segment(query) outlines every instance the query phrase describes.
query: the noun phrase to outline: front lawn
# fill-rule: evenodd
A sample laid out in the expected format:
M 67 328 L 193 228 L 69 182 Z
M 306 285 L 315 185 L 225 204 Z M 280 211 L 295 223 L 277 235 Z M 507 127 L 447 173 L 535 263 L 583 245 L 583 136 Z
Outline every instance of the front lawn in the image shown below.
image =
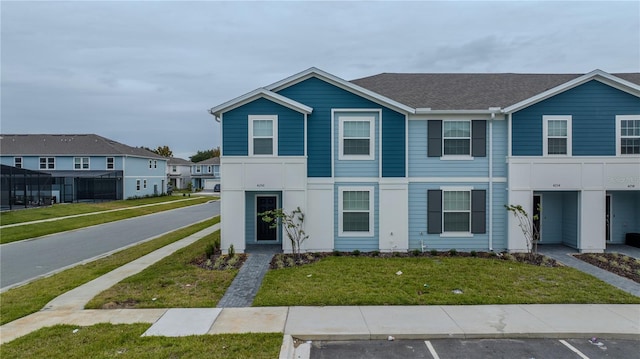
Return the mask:
M 233 280 L 238 271 L 237 269 L 215 270 L 204 269 L 194 264 L 194 259 L 204 255 L 208 246 L 219 240 L 221 232 L 217 231 L 211 234 L 165 258 L 137 274 L 127 278 L 94 298 L 86 305 L 86 309 L 143 308 L 176 308 L 215 307 Z
M 148 329 L 150 324 L 115 325 L 109 324 L 98 324 L 93 326 L 85 327 L 62 325 L 42 329 L 2 345 L 2 358 L 58 358 L 62 359 L 85 358 L 205 358 L 213 359 L 252 358 L 277 358 L 282 344 L 282 333 L 264 333 L 207 335 L 180 337 L 140 337 Z
M 404 305 L 470 305 L 493 304 L 612 303 L 640 303 L 640 298 L 622 291 L 580 271 L 567 267 L 541 267 L 509 260 L 489 258 L 464 257 L 420 257 L 390 258 L 330 256 L 312 264 L 297 267 L 271 270 L 267 273 L 253 304 L 255 306 Z

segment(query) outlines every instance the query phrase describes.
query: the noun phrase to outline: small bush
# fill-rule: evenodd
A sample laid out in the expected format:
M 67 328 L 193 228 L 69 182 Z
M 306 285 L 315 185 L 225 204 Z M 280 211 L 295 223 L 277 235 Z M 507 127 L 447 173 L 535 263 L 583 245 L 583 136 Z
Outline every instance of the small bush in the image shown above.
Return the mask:
M 450 255 L 453 256 L 457 256 L 457 254 L 458 254 L 456 249 L 450 249 L 449 252 Z
M 354 256 L 359 256 L 361 253 L 361 251 L 356 249 L 357 250 L 355 250 L 350 253 Z
M 371 252 L 371 255 L 374 257 L 378 257 L 380 255 L 380 251 L 378 250 L 374 250 L 376 251 Z
M 334 256 L 338 257 L 342 255 L 342 252 L 338 251 L 339 250 L 334 250 L 333 253 Z
M 228 254 L 229 258 L 231 258 L 235 256 L 235 250 L 233 244 L 231 245 L 230 246 L 228 250 Z
M 415 249 L 411 251 L 412 255 L 415 256 L 420 256 L 421 252 L 419 249 Z
M 211 243 L 212 244 L 208 244 L 205 249 L 205 254 L 206 258 L 211 258 L 216 252 L 215 248 L 215 244 Z
M 477 257 L 477 252 L 475 251 L 471 251 L 470 253 L 471 257 Z

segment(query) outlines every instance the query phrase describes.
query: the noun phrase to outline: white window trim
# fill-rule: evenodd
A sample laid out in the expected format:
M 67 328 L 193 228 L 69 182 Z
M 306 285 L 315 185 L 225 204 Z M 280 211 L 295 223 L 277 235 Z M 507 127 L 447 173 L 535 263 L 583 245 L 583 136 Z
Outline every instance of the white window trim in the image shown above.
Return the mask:
M 23 158 L 21 157 L 14 157 L 14 167 L 19 168 L 23 168 Z M 18 163 L 19 161 L 19 165 Z
M 338 214 L 339 218 L 339 236 L 344 237 L 374 237 L 374 229 L 375 225 L 374 220 L 375 202 L 374 191 L 374 187 L 370 186 L 346 186 L 338 188 L 338 197 L 339 210 Z M 349 192 L 352 191 L 369 191 L 369 231 L 355 232 L 345 232 L 343 228 L 343 215 L 344 211 L 343 206 L 343 192 Z
M 441 139 L 442 137 L 441 146 L 442 146 L 441 150 L 442 156 L 439 158 L 442 160 L 472 160 L 475 158 L 471 155 L 472 151 L 472 137 L 473 125 L 472 120 L 460 119 L 449 119 L 447 120 L 442 120 L 442 130 Z M 465 139 L 467 138 L 458 137 L 446 138 L 444 133 L 445 129 L 445 122 L 469 122 L 469 138 L 468 136 L 469 143 L 468 154 L 464 155 L 451 155 L 445 154 L 445 146 L 444 144 L 446 139 Z
M 640 120 L 640 115 L 616 115 L 616 156 L 632 157 L 636 157 L 640 156 L 640 155 L 636 154 L 622 154 L 621 151 L 622 128 L 621 123 L 624 120 Z
M 338 113 L 339 117 L 339 160 L 375 160 L 375 141 L 376 137 L 375 132 L 375 115 L 367 116 L 366 115 L 360 116 L 341 116 Z M 350 122 L 352 121 L 365 122 L 369 122 L 369 155 L 344 155 L 344 122 Z
M 147 187 L 147 179 L 144 179 L 143 182 L 143 188 L 146 189 Z
M 442 233 L 440 233 L 440 237 L 473 237 L 474 234 L 471 231 L 471 224 L 472 210 L 471 197 L 472 199 L 471 191 L 475 188 L 471 187 L 441 187 L 442 193 L 441 214 L 442 212 L 442 224 L 441 222 Z M 470 201 L 469 206 L 469 230 L 467 231 L 445 232 L 445 220 L 444 216 L 445 212 L 445 192 L 469 192 L 469 197 Z M 452 211 L 455 212 L 462 212 L 460 211 Z
M 550 157 L 568 157 L 572 156 L 572 115 L 543 115 L 543 155 Z M 551 120 L 563 120 L 567 122 L 567 154 L 548 154 L 548 122 Z
M 115 158 L 113 157 L 106 157 L 106 169 L 109 170 L 115 169 Z M 111 163 L 112 167 L 110 169 L 109 164 L 109 159 L 113 160 L 112 161 Z
M 140 179 L 136 179 L 136 191 L 140 191 L 141 189 L 141 181 Z
M 73 162 L 74 170 L 83 170 L 85 171 L 90 170 L 90 158 L 88 157 L 74 157 Z M 79 159 L 80 161 L 79 166 L 80 164 L 80 168 L 76 168 L 76 159 Z M 83 160 L 87 159 L 86 160 L 87 167 L 85 169 L 84 167 L 85 161 Z
M 55 157 L 43 157 L 39 157 L 39 169 L 51 170 L 55 170 L 56 164 L 55 166 L 56 160 L 55 162 Z M 45 168 L 40 167 L 41 163 L 40 160 L 43 158 L 45 159 Z M 51 164 L 53 165 L 50 169 L 49 166 L 50 162 L 47 160 L 52 159 Z
M 248 115 L 249 123 L 249 132 L 248 155 L 254 157 L 276 157 L 278 154 L 278 115 Z M 253 126 L 255 120 L 270 120 L 273 122 L 272 131 L 273 131 L 272 136 L 262 136 L 254 137 L 253 133 L 254 124 Z M 272 138 L 272 154 L 264 154 L 256 155 L 253 153 L 254 149 L 254 138 Z

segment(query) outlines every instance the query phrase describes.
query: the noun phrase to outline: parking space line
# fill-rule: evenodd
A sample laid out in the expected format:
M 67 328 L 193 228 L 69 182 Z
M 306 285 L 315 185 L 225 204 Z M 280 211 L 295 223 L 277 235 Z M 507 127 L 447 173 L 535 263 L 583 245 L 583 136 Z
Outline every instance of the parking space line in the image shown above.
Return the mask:
M 425 341 L 425 343 L 427 347 L 433 358 L 434 359 L 440 359 L 437 353 L 432 345 L 430 341 Z
M 583 359 L 589 359 L 589 358 L 577 349 L 564 340 L 559 340 L 560 344 L 561 343 L 571 350 L 577 354 Z

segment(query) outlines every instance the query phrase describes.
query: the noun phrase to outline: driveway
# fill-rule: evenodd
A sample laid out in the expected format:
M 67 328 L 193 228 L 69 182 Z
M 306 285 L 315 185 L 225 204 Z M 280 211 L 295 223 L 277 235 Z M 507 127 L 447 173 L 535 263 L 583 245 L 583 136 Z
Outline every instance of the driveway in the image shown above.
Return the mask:
M 59 271 L 68 267 L 95 257 L 101 256 L 122 248 L 220 214 L 220 202 L 216 201 L 203 204 L 186 207 L 134 218 L 104 224 L 67 232 L 50 235 L 30 240 L 26 240 L 0 245 L 0 287 L 2 291 L 18 284 L 30 281 L 39 277 Z

